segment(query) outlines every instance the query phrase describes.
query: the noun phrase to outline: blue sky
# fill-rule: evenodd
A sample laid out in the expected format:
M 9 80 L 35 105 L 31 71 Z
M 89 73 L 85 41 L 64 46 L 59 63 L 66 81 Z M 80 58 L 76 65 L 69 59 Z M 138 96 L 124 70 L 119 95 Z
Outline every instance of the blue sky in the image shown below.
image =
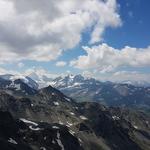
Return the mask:
M 150 0 L 116 0 L 108 0 L 110 4 L 105 8 L 111 11 L 110 12 L 101 10 L 96 11 L 90 9 L 92 17 L 94 13 L 98 17 L 92 18 L 93 22 L 87 26 L 83 27 L 75 21 L 72 28 L 70 28 L 71 24 L 65 26 L 69 27 L 65 29 L 63 35 L 62 33 L 64 26 L 60 26 L 61 22 L 55 25 L 61 28 L 55 29 L 62 32 L 58 33 L 54 31 L 55 35 L 62 36 L 61 40 L 56 37 L 50 43 L 46 42 L 46 47 L 47 49 L 48 45 L 52 50 L 43 50 L 43 39 L 49 40 L 51 34 L 45 37 L 45 32 L 41 30 L 44 34 L 39 38 L 44 37 L 41 41 L 39 45 L 34 45 L 37 41 L 34 43 L 35 39 L 31 39 L 31 44 L 29 34 L 21 37 L 11 30 L 13 29 L 6 26 L 4 29 L 0 26 L 0 32 L 1 28 L 7 31 L 0 39 L 1 51 L 6 53 L 0 55 L 1 61 L 0 65 L 2 72 L 12 71 L 19 72 L 25 72 L 30 69 L 34 68 L 39 69 L 44 69 L 48 73 L 57 74 L 74 73 L 76 74 L 81 73 L 91 75 L 103 80 L 115 80 L 119 77 L 114 75 L 119 74 L 120 80 L 133 79 L 135 75 L 138 80 L 145 80 L 149 79 L 150 69 L 150 34 L 149 30 L 150 24 Z M 40 1 L 35 1 L 32 5 L 28 0 L 26 6 L 30 5 L 31 8 L 26 9 L 23 1 L 21 0 L 19 5 L 12 1 L 6 3 L 2 0 L 0 1 L 5 9 L 6 6 L 9 10 L 13 9 L 10 14 L 7 10 L 5 18 L 8 17 L 12 18 L 8 21 L 8 25 L 16 19 L 16 23 L 24 24 L 26 25 L 26 22 L 31 21 L 31 31 L 35 38 L 41 34 L 36 35 L 39 30 L 33 28 L 32 20 L 26 19 L 27 14 L 35 9 L 36 9 L 38 13 L 42 12 L 41 17 L 44 21 L 52 23 L 54 17 L 60 21 L 59 16 L 55 13 L 46 20 L 42 18 L 49 16 L 51 9 L 47 5 L 44 11 L 40 6 Z M 67 1 L 63 0 L 64 8 L 59 9 L 65 14 L 62 18 L 66 17 L 70 23 L 72 21 L 67 11 L 64 11 L 65 7 L 69 12 L 73 8 L 74 13 L 78 12 L 74 6 L 74 4 L 67 4 Z M 96 27 L 97 24 L 97 28 L 103 31 L 97 35 L 92 36 L 93 31 Z M 93 0 L 101 7 L 105 2 L 98 0 Z M 15 32 L 21 32 L 26 31 L 19 26 L 19 30 Z M 88 6 L 81 8 L 82 11 L 91 8 Z M 17 22 L 20 18 L 19 13 L 22 12 L 22 18 L 20 22 Z M 4 22 L 3 16 L 0 16 L 0 22 Z M 62 44 L 58 45 L 59 41 L 61 42 L 64 36 L 64 40 Z M 110 22 L 106 19 L 110 17 L 113 18 Z M 54 0 L 46 0 L 47 4 Z M 39 21 L 34 18 L 35 24 Z M 104 18 L 100 15 L 104 12 Z M 36 47 L 37 46 L 41 46 L 41 50 Z M 84 48 L 82 47 L 84 46 L 88 47 L 88 50 Z M 112 59 L 112 61 L 106 61 L 106 59 Z M 50 53 L 52 53 L 52 56 L 47 57 Z M 4 56 L 9 58 L 5 61 Z M 93 4 L 95 10 L 98 8 Z M 53 32 L 53 30 L 49 31 L 47 28 L 47 32 Z M 34 48 L 30 47 L 31 45 L 35 46 Z M 12 8 L 11 4 L 16 7 Z M 0 11 L 4 11 L 2 7 Z M 89 20 L 85 19 L 85 23 Z M 11 36 L 15 38 L 7 38 Z M 37 56 L 33 56 L 37 52 Z M 91 39 L 95 42 L 90 42 Z M 7 44 L 3 46 L 4 42 Z M 83 18 L 77 18 L 78 20 Z M 29 41 L 25 38 L 29 38 Z M 70 41 L 71 37 L 73 41 Z M 21 41 L 18 39 L 24 39 Z M 122 53 L 118 53 L 119 50 Z M 13 17 L 13 12 L 15 12 Z M 119 20 L 117 17 L 118 14 Z M 128 48 L 124 47 L 128 46 Z
M 104 37 L 106 42 L 110 44 L 112 46 L 119 48 L 121 48 L 127 45 L 131 46 L 132 47 L 138 47 L 143 48 L 148 46 L 150 42 L 150 34 L 149 30 L 150 24 L 150 1 L 146 0 L 147 1 L 137 0 L 118 0 L 119 5 L 120 3 L 120 8 L 119 10 L 123 23 L 122 27 L 118 28 L 115 30 L 109 29 L 105 32 L 105 36 Z

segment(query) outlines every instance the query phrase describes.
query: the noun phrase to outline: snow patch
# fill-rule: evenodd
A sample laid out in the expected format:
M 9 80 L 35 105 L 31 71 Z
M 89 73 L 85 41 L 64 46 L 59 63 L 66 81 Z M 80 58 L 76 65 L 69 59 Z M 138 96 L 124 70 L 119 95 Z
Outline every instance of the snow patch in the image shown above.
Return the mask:
M 75 114 L 72 112 L 69 113 L 74 116 Z
M 66 99 L 69 103 L 71 100 L 69 98 L 65 97 L 65 101 Z
M 53 97 L 55 94 L 56 93 L 52 93 Z
M 75 134 L 75 132 L 71 130 L 70 129 L 69 133 L 74 136 Z
M 74 124 L 68 122 L 67 121 L 67 125 L 66 126 L 70 127 Z
M 52 140 L 52 143 L 55 144 L 55 142 L 56 141 Z
M 44 147 L 40 147 L 40 150 L 46 150 L 46 148 Z
M 58 102 L 54 102 L 52 103 L 56 106 L 59 106 L 59 103 Z
M 112 117 L 114 120 L 118 120 L 121 119 L 117 116 L 113 116 Z
M 73 107 L 77 110 L 78 110 L 78 107 Z
M 84 116 L 81 116 L 79 117 L 83 120 L 87 120 L 89 119 Z
M 34 131 L 38 131 L 42 129 L 38 127 L 34 128 L 33 126 L 29 126 L 30 129 Z
M 56 140 L 58 144 L 61 148 L 61 150 L 65 150 L 63 145 L 60 139 L 60 134 L 61 133 L 57 132 L 57 139 Z
M 60 121 L 59 122 L 60 125 L 64 125 L 64 123 Z
M 56 126 L 52 126 L 53 129 L 58 129 L 60 128 Z
M 81 144 L 82 142 L 82 141 L 79 137 L 78 139 Z
M 14 84 L 14 88 L 17 90 L 21 90 L 20 84 Z
M 138 127 L 136 125 L 132 126 L 136 129 L 138 129 Z
M 19 119 L 25 123 L 30 124 L 31 124 L 35 126 L 38 126 L 38 124 L 34 122 L 24 119 L 25 118 L 21 118 Z
M 14 139 L 10 138 L 9 138 L 8 142 L 16 145 L 18 144 Z

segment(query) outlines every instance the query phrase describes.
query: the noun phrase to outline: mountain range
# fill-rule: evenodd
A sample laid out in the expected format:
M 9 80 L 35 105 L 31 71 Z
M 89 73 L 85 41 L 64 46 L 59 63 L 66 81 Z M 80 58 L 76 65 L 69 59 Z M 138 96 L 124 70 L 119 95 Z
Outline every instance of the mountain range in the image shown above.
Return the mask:
M 0 147 L 5 150 L 71 150 L 128 150 L 149 150 L 150 146 L 150 116 L 142 111 L 125 107 L 113 107 L 105 106 L 96 101 L 92 101 L 76 102 L 75 97 L 71 98 L 52 86 L 49 86 L 44 88 L 38 89 L 38 84 L 33 80 L 28 77 L 16 77 L 8 75 L 0 77 Z M 69 76 L 69 83 L 73 85 L 84 82 L 89 85 L 96 84 L 94 85 L 101 84 L 96 79 L 85 79 L 81 76 Z M 56 85 L 56 81 L 61 78 L 56 78 L 52 83 Z M 105 84 L 110 86 L 113 83 L 106 82 Z
M 2 86 L 0 93 L 0 145 L 3 149 L 8 150 L 16 149 L 35 150 L 71 150 L 69 149 L 78 150 L 110 150 L 108 149 L 117 150 L 148 150 L 149 148 L 150 129 L 149 122 L 149 116 L 141 112 L 125 108 L 119 108 L 107 107 L 95 102 L 87 102 L 77 103 L 72 99 L 66 96 L 58 90 L 50 86 L 42 89 L 36 90 L 32 88 L 35 92 L 29 92 L 31 87 L 26 83 L 22 80 L 16 79 L 19 82 L 13 81 L 15 86 L 13 88 L 9 88 L 10 82 L 6 88 Z M 15 84 L 20 84 L 19 92 L 18 89 L 18 85 Z M 25 89 L 22 85 L 26 85 Z M 16 88 L 18 92 L 15 93 Z M 24 92 L 20 92 L 23 90 Z
M 55 88 L 59 90 L 66 95 L 74 99 L 79 102 L 86 101 L 93 101 L 98 102 L 105 105 L 112 106 L 128 106 L 132 107 L 136 106 L 146 107 L 150 105 L 150 87 L 138 86 L 133 85 L 130 83 L 125 82 L 121 83 L 116 83 L 108 81 L 104 82 L 102 82 L 93 78 L 86 78 L 81 75 L 69 75 L 62 77 L 58 77 L 52 80 L 51 78 L 47 79 L 47 82 L 44 87 L 50 85 Z M 37 93 L 36 92 L 39 88 L 40 90 L 40 85 L 39 85 L 37 80 L 31 79 L 30 77 L 26 76 L 3 75 L 2 75 L 0 77 L 0 88 L 4 88 L 7 89 L 7 92 L 11 92 L 20 94 L 21 93 L 25 95 Z
M 53 80 L 51 83 L 52 86 L 58 89 L 62 92 L 68 96 L 73 98 L 80 102 L 83 101 L 94 101 L 99 102 L 106 105 L 111 106 L 145 106 L 150 105 L 150 87 L 137 86 L 127 83 L 117 83 L 106 81 L 107 82 L 102 82 L 97 80 L 93 78 L 86 78 L 80 75 L 70 75 L 63 77 L 59 77 Z

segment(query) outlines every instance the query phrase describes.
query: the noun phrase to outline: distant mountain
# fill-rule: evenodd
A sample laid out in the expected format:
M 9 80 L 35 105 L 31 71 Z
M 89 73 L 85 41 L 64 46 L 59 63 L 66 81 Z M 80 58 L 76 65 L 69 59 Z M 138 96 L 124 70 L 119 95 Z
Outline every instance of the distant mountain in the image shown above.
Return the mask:
M 14 95 L 22 96 L 22 95 L 26 96 L 24 95 L 31 95 L 35 94 L 38 89 L 38 85 L 35 81 L 28 77 L 19 76 L 7 75 L 1 75 L 0 78 L 0 90 L 4 90 L 8 93 Z
M 119 108 L 107 107 L 95 102 L 89 102 L 77 103 L 72 99 L 66 96 L 58 90 L 50 86 L 39 90 L 33 94 L 20 97 L 16 96 L 16 94 L 9 94 L 4 88 L 0 93 L 0 148 L 7 150 L 14 150 L 12 149 L 21 150 L 71 150 L 110 150 L 108 149 L 117 150 L 149 150 L 150 124 L 150 117 L 143 113 L 135 110 L 125 108 Z
M 62 92 L 69 97 L 71 97 L 76 100 L 80 102 L 85 101 L 95 101 L 110 106 L 146 106 L 146 107 L 150 105 L 150 87 L 138 86 L 134 86 L 131 82 L 127 81 L 125 81 L 122 83 L 115 83 L 107 81 L 108 82 L 102 82 L 93 78 L 86 78 L 81 75 L 66 75 L 68 76 L 60 77 L 56 78 L 52 80 L 49 78 L 45 78 L 45 81 L 41 84 L 43 84 L 42 87 L 47 87 L 45 86 L 50 85 L 56 88 Z M 36 81 L 27 76 L 17 76 L 8 74 L 6 75 L 1 75 L 0 78 L 0 89 L 6 89 L 9 94 L 13 93 L 19 96 L 26 95 L 32 95 L 36 93 L 38 89 L 39 85 Z M 46 81 L 47 79 L 47 83 L 45 83 Z
M 47 75 L 43 74 L 38 74 L 37 72 L 33 72 L 27 75 L 27 76 L 34 80 L 34 82 L 35 80 L 37 84 L 38 82 L 39 88 L 47 87 L 49 84 L 50 86 L 50 84 L 53 79 L 52 77 L 48 77 Z
M 56 87 L 60 88 L 64 88 L 77 87 L 82 85 L 83 84 L 90 84 L 88 85 L 92 84 L 96 85 L 101 83 L 101 82 L 93 78 L 86 78 L 79 74 L 80 75 L 68 75 L 63 77 L 59 77 L 53 80 L 53 82 L 51 84 Z
M 133 81 L 128 80 L 120 82 L 124 84 L 129 84 L 139 87 L 150 87 L 150 82 L 148 81 Z
M 10 81 L 13 83 L 14 81 L 19 80 L 24 83 L 28 85 L 30 87 L 36 90 L 37 90 L 39 85 L 37 85 L 39 84 L 35 82 L 37 81 L 35 81 L 29 77 L 27 76 L 19 75 L 15 75 L 7 74 L 5 75 L 0 75 L 0 78 L 5 80 Z
M 59 77 L 55 79 L 51 83 L 52 86 L 58 89 L 68 96 L 73 98 L 81 102 L 82 101 L 96 101 L 111 106 L 127 106 L 146 105 L 150 105 L 150 87 L 143 87 L 135 86 L 131 84 L 127 83 L 121 83 L 105 82 L 101 82 L 93 78 L 84 78 L 83 76 L 79 75 L 70 75 L 63 77 Z

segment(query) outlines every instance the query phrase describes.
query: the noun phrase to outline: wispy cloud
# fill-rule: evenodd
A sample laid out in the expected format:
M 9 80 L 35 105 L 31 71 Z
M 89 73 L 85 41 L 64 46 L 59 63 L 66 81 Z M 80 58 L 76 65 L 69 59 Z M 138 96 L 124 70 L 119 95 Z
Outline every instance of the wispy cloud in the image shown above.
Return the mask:
M 57 63 L 56 61 L 56 66 L 59 67 L 63 67 L 67 65 L 68 64 L 64 61 L 58 61 Z

